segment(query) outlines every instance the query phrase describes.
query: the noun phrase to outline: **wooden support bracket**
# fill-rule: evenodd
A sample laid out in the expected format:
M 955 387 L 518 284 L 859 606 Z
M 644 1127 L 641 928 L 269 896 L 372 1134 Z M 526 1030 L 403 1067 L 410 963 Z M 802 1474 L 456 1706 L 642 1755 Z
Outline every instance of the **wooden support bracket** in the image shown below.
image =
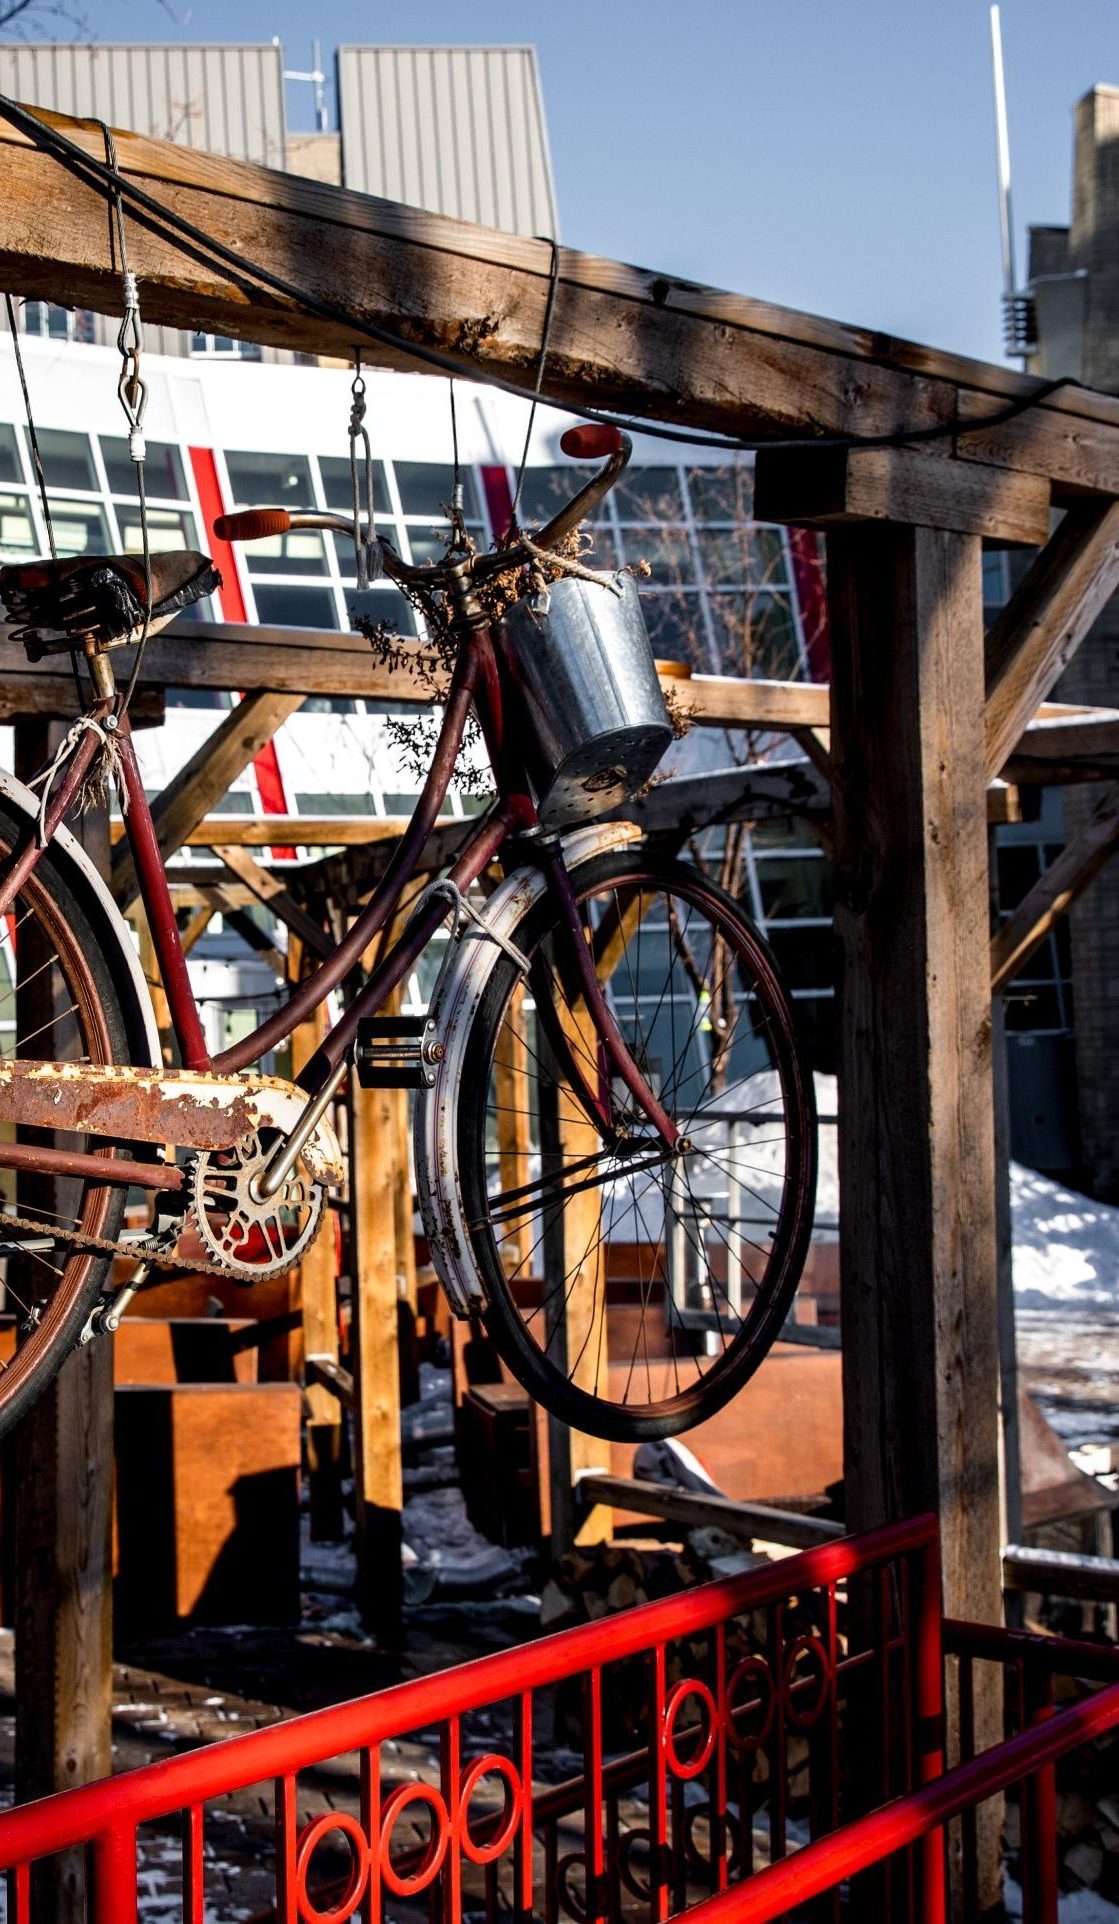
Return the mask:
M 1008 921 L 997 930 L 991 941 L 992 994 L 1003 991 L 1056 924 L 1119 848 L 1119 784 L 1108 790 L 1083 829 L 1040 876 Z
M 1042 545 L 1049 535 L 1050 487 L 1048 478 L 962 462 L 953 457 L 910 449 L 836 449 L 797 451 L 761 450 L 755 461 L 754 513 L 757 519 L 823 528 L 861 521 L 885 521 L 971 533 L 1010 544 Z
M 223 718 L 220 724 L 168 784 L 153 804 L 153 817 L 162 854 L 166 860 L 181 847 L 195 827 L 217 806 L 232 784 L 288 716 L 300 707 L 304 697 L 260 691 L 245 698 Z M 136 879 L 128 846 L 121 846 L 113 858 L 110 883 L 116 900 L 126 908 L 136 896 Z
M 222 862 L 257 898 L 265 906 L 311 949 L 323 958 L 332 952 L 334 945 L 325 931 L 295 900 L 282 882 L 254 859 L 245 847 L 223 845 L 214 848 L 214 852 Z
M 985 647 L 986 715 L 986 759 L 988 779 L 1000 773 L 1039 705 L 1043 702 L 1119 582 L 1119 502 L 1086 501 L 1072 506 L 988 632 Z

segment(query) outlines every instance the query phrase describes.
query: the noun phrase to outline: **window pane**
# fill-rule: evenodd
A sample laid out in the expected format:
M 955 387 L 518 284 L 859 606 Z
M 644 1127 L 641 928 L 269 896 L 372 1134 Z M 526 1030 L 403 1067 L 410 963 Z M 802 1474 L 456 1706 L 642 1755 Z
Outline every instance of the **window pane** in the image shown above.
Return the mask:
M 689 470 L 688 481 L 693 513 L 697 521 L 741 521 L 750 519 L 752 508 L 752 473 L 743 465 L 724 468 L 702 468 Z
M 721 531 L 700 531 L 699 547 L 704 576 L 711 585 L 751 583 L 757 586 L 783 585 L 786 578 L 786 566 L 782 538 L 777 530 L 752 524 L 743 524 Z
M 258 620 L 262 625 L 305 627 L 332 629 L 337 627 L 333 596 L 328 588 L 283 584 L 270 585 L 255 584 L 254 591 Z
M 46 480 L 50 488 L 96 490 L 98 486 L 89 437 L 85 434 L 63 430 L 39 429 L 38 437 Z
M 108 526 L 102 509 L 95 504 L 52 498 L 51 505 L 55 536 L 59 554 L 65 556 L 84 554 L 107 554 L 111 551 Z
M 180 450 L 171 444 L 148 440 L 144 468 L 146 490 L 149 498 L 187 499 L 187 489 Z M 100 448 L 111 493 L 134 498 L 136 494 L 136 469 L 129 456 L 127 439 L 114 437 L 100 436 Z
M 147 513 L 149 541 L 152 552 L 172 551 L 197 548 L 194 519 L 192 515 L 165 508 L 149 507 Z M 143 555 L 143 543 L 139 508 L 121 505 L 116 509 L 124 553 Z
M 570 465 L 526 468 L 522 489 L 520 508 L 521 519 L 528 523 L 541 523 L 549 519 L 577 493 L 598 471 L 593 467 Z M 605 506 L 601 503 L 596 511 L 596 520 L 605 514 Z
M 414 636 L 417 630 L 416 613 L 401 591 L 390 585 L 379 585 L 360 593 L 354 588 L 347 587 L 344 591 L 347 613 L 352 626 L 356 627 L 359 618 L 364 618 L 375 624 L 387 623 L 393 633 L 405 636 Z
M 630 564 L 643 561 L 649 565 L 652 581 L 670 584 L 694 585 L 695 573 L 691 545 L 685 528 L 666 526 L 625 530 L 623 537 L 626 559 Z
M 613 491 L 618 513 L 622 521 L 680 521 L 683 517 L 683 506 L 677 469 L 669 467 L 631 467 L 625 471 Z
M 440 527 L 427 527 L 409 526 L 407 536 L 413 564 L 424 565 L 442 561 L 445 555 L 450 531 L 449 524 L 445 523 Z
M 26 497 L 0 492 L 0 557 L 7 561 L 21 560 L 35 554 L 38 550 Z
M 451 501 L 454 482 L 452 465 L 396 461 L 394 468 L 404 514 L 410 516 L 445 516 Z M 464 489 L 464 514 L 467 519 L 481 520 L 481 514 L 472 469 L 464 468 L 461 473 Z
M 244 506 L 280 505 L 293 509 L 311 509 L 314 500 L 309 460 L 304 455 L 243 452 L 227 452 L 225 459 L 236 504 Z
M 0 424 L 0 480 L 16 482 L 22 484 L 23 480 L 14 428 L 5 424 Z
M 278 536 L 271 536 L 246 545 L 245 552 L 250 575 L 325 575 L 328 571 L 326 552 L 320 531 L 302 529 Z
M 648 592 L 641 595 L 641 604 L 654 654 L 658 659 L 684 661 L 702 672 L 710 668 L 709 654 L 699 598 L 697 594 L 655 593 Z
M 789 600 L 786 595 L 761 591 L 747 595 L 716 594 L 710 598 L 715 621 L 716 641 L 723 673 L 750 675 L 766 679 L 795 679 L 800 675 L 801 667 L 795 624 Z
M 348 459 L 322 456 L 318 459 L 326 502 L 331 509 L 340 512 L 352 513 L 352 487 L 350 463 Z M 390 514 L 385 464 L 377 459 L 374 463 L 374 505 L 377 515 Z M 365 475 L 363 462 L 359 470 L 360 477 L 359 496 L 364 512 Z
M 757 870 L 763 913 L 766 918 L 787 919 L 798 917 L 830 917 L 832 910 L 831 878 L 829 865 L 822 857 L 798 856 L 789 858 L 773 857 L 757 860 Z

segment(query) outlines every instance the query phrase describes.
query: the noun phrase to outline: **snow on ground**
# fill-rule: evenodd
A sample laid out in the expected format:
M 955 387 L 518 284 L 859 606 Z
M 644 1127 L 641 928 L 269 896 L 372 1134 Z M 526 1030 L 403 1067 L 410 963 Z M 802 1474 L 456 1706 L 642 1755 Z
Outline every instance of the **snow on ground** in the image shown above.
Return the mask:
M 1106 1439 L 1119 1442 L 1119 1209 L 1072 1191 L 1019 1164 L 1010 1165 L 1015 1311 L 1021 1377 L 1069 1447 Z M 816 1075 L 815 1084 L 821 1127 L 815 1234 L 822 1241 L 834 1237 L 839 1205 L 836 1142 L 837 1085 L 835 1076 Z
M 1016 1309 L 1041 1311 L 1068 1306 L 1082 1312 L 1091 1308 L 1119 1311 L 1119 1209 L 1075 1193 L 1020 1165 L 1011 1164 L 1011 1198 L 1014 1284 Z

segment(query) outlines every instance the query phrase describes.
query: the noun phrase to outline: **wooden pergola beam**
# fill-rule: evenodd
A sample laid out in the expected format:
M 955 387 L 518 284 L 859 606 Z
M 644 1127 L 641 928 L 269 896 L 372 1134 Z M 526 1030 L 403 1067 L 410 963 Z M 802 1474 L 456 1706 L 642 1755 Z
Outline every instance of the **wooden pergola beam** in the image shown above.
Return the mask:
M 245 885 L 256 898 L 308 947 L 321 957 L 332 954 L 335 944 L 325 931 L 295 900 L 285 885 L 264 866 L 256 862 L 248 849 L 234 845 L 224 846 L 218 845 L 213 850 L 226 868 Z
M 249 817 L 207 815 L 190 829 L 178 846 L 214 849 L 218 845 L 237 847 L 341 847 L 397 839 L 407 826 L 408 816 L 304 816 L 287 814 Z M 126 824 L 119 818 L 110 825 L 114 845 L 124 838 Z
M 1119 501 L 1085 501 L 1070 507 L 1054 534 L 1035 559 L 1024 580 L 989 629 L 985 643 L 986 725 L 986 764 L 989 778 L 1000 772 L 1033 717 L 1119 583 Z
M 165 860 L 180 848 L 196 825 L 215 808 L 244 769 L 265 744 L 270 741 L 283 721 L 301 705 L 302 697 L 261 691 L 249 695 L 228 713 L 161 792 L 153 805 L 153 817 L 160 848 Z M 136 896 L 136 878 L 130 850 L 122 844 L 112 862 L 110 885 L 117 901 L 126 908 Z
M 1007 922 L 997 930 L 991 941 L 992 994 L 1003 991 L 1119 847 L 1119 784 L 1107 791 L 1082 830 L 1039 877 Z
M 576 407 L 594 404 L 736 436 L 874 434 L 985 415 L 1040 384 L 1009 370 L 563 248 L 558 256 L 558 291 L 543 386 L 546 397 Z M 446 353 L 462 374 L 530 382 L 536 372 L 552 267 L 552 246 L 123 131 L 115 136 L 123 175 L 207 236 L 406 344 L 403 349 L 361 344 L 369 362 L 414 367 L 413 345 Z M 111 259 L 104 199 L 4 123 L 0 127 L 6 190 L 0 210 L 0 282 L 23 295 L 119 313 L 119 270 Z M 353 326 L 311 316 L 239 270 L 189 255 L 132 217 L 129 250 L 148 320 L 349 359 L 356 344 Z M 1040 408 L 1047 430 L 1043 459 L 1028 440 L 991 429 L 981 462 L 1119 492 L 1119 402 L 1070 387 Z M 100 126 L 37 109 L 39 116 L 101 162 L 105 146 Z M 1076 424 L 1091 421 L 1091 479 L 1086 477 Z

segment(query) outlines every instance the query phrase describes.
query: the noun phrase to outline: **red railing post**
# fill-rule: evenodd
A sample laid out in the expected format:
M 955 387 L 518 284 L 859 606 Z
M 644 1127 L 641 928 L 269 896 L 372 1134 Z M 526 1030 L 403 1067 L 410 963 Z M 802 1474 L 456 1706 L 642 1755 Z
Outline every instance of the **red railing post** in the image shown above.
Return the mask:
M 915 1724 L 918 1782 L 922 1787 L 944 1774 L 944 1691 L 940 1555 L 937 1535 L 915 1553 L 916 1605 L 913 1633 L 915 1640 Z M 923 1838 L 920 1848 L 920 1887 L 918 1897 L 920 1924 L 946 1924 L 946 1885 L 944 1833 L 938 1828 Z
M 94 1839 L 90 1849 L 93 1901 L 90 1910 L 91 1924 L 134 1924 L 138 1916 L 138 1898 L 135 1826 L 123 1824 L 102 1832 Z
M 1055 1766 L 1051 1763 L 1041 1766 L 1021 1787 L 1021 1854 L 1024 1924 L 1058 1924 L 1057 1812 Z M 1027 1670 L 1026 1703 L 1030 1728 L 1046 1722 L 1054 1715 L 1052 1675 Z

